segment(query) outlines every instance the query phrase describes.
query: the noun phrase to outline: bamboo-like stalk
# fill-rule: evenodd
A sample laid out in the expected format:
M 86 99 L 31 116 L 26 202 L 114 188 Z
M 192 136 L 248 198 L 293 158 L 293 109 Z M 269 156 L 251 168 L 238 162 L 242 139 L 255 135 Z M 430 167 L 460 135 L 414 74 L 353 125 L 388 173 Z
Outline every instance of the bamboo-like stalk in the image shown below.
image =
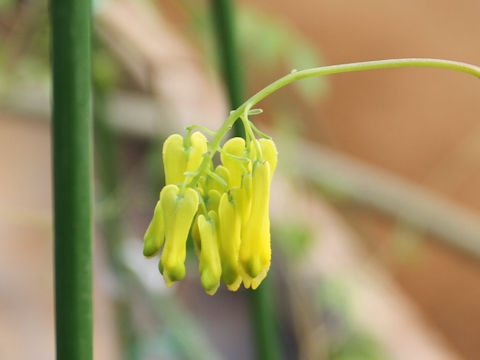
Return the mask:
M 58 360 L 92 360 L 92 294 L 91 249 L 92 218 L 91 211 L 91 149 L 90 58 L 90 33 L 91 9 L 89 0 L 51 0 L 52 49 L 53 99 L 52 134 L 54 197 L 54 228 L 56 347 Z
M 231 108 L 234 109 L 238 108 L 244 100 L 244 92 L 243 75 L 241 71 L 240 58 L 236 45 L 235 28 L 235 20 L 232 0 L 212 0 L 212 10 L 216 28 L 220 58 L 227 92 Z M 280 348 L 280 343 L 276 329 L 275 314 L 275 307 L 273 302 L 271 278 L 271 273 L 258 289 L 249 293 L 250 297 L 250 309 L 257 352 L 257 358 L 264 360 L 281 360 L 283 357 Z M 233 136 L 245 136 L 244 130 L 241 123 L 238 120 L 233 127 Z

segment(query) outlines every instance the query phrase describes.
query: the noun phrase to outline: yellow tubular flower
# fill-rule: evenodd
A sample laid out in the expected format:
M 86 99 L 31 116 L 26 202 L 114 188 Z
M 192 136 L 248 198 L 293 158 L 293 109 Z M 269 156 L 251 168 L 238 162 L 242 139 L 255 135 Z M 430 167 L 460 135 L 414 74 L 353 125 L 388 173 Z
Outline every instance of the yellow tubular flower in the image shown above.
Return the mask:
M 250 217 L 252 202 L 252 174 L 249 172 L 245 172 L 242 177 L 239 200 L 238 199 L 241 218 L 241 242 L 243 242 L 248 224 L 248 221 Z M 248 289 L 251 285 L 251 278 L 244 270 L 242 266 L 239 266 L 239 270 L 243 283 L 244 287 Z
M 193 222 L 192 228 L 191 229 L 191 233 L 194 245 L 194 249 L 197 256 L 198 257 L 200 256 L 201 248 L 201 243 L 199 231 L 198 226 L 198 218 L 200 214 L 199 215 L 198 213 Z
M 180 184 L 184 181 L 185 177 L 184 173 L 185 173 L 187 165 L 187 155 L 185 151 L 184 145 L 184 141 L 182 136 L 178 134 L 173 134 L 165 140 L 162 153 L 165 172 L 165 182 L 167 185 L 172 184 Z
M 210 144 L 201 132 L 189 133 L 185 139 L 180 134 L 173 134 L 166 139 L 162 152 L 166 186 L 161 190 L 160 199 L 155 208 L 154 215 L 144 236 L 144 255 L 150 257 L 158 253 L 163 246 L 158 266 L 168 287 L 185 277 L 186 242 L 190 231 L 192 236 L 196 253 L 199 259 L 199 268 L 202 285 L 207 293 L 213 295 L 217 290 L 222 279 L 230 291 L 236 291 L 242 283 L 247 288 L 257 289 L 269 271 L 271 259 L 269 205 L 270 184 L 277 165 L 277 150 L 272 140 L 251 138 L 248 145 L 243 138 L 237 137 L 226 141 L 221 151 L 217 147 L 221 140 L 219 136 L 224 134 L 225 129 L 213 135 L 213 140 Z M 213 156 L 219 151 L 222 164 L 213 169 Z
M 262 158 L 270 164 L 270 172 L 269 183 L 270 183 L 277 165 L 277 157 L 278 153 L 275 145 L 273 141 L 269 139 L 260 139 L 259 143 L 262 153 Z M 251 287 L 254 291 L 257 288 L 266 276 L 270 267 L 270 261 L 269 259 L 268 266 L 259 274 L 253 278 L 242 268 L 241 270 L 244 285 L 247 288 Z M 266 218 L 259 233 L 268 234 L 268 242 L 270 242 L 270 236 L 269 232 L 270 224 L 267 210 Z M 255 160 L 256 154 L 256 147 L 252 142 L 251 149 L 251 158 Z M 265 251 L 265 258 L 270 258 L 270 244 L 268 247 L 264 247 Z M 248 218 L 245 224 L 243 234 L 245 234 L 248 226 L 250 226 L 249 221 L 250 213 L 248 213 Z
M 223 193 L 226 189 L 224 185 L 219 182 L 218 180 L 211 177 L 209 177 L 207 183 L 207 189 L 210 190 L 215 190 L 219 192 L 219 193 Z M 225 167 L 221 165 L 218 165 L 215 170 L 215 173 L 224 180 L 227 185 L 227 189 L 230 181 L 230 174 L 229 170 Z
M 199 270 L 201 277 L 201 283 L 207 293 L 211 295 L 215 294 L 220 284 L 220 278 L 222 271 L 218 247 L 217 232 L 216 225 L 218 221 L 217 214 L 213 211 L 209 211 L 207 219 L 203 214 L 198 216 L 198 227 L 201 243 Z
M 144 256 L 149 257 L 153 256 L 159 251 L 163 244 L 164 238 L 164 223 L 163 214 L 160 201 L 158 201 L 155 208 L 153 217 L 150 223 L 144 236 L 144 245 L 143 252 Z
M 229 183 L 230 187 L 240 187 L 242 175 L 244 171 L 244 167 L 242 162 L 229 156 L 221 152 L 221 160 L 223 164 L 228 170 L 230 174 L 230 181 Z M 223 151 L 234 156 L 245 157 L 245 139 L 238 137 L 234 137 L 227 141 L 223 146 Z
M 270 166 L 270 176 L 273 177 L 277 164 L 278 151 L 277 150 L 275 145 L 273 141 L 269 139 L 260 139 L 259 141 L 263 159 L 269 162 Z
M 201 132 L 196 132 L 191 135 L 190 142 L 190 148 L 188 148 L 188 158 L 186 167 L 186 171 L 192 172 L 197 170 L 201 163 L 203 159 L 203 155 L 207 152 L 207 139 Z
M 183 196 L 179 196 L 179 190 L 177 186 L 173 185 L 167 185 L 162 190 L 160 198 L 165 222 L 165 244 L 159 265 L 160 270 L 164 277 L 167 286 L 169 286 L 174 282 L 182 279 L 185 275 L 185 269 L 186 243 L 191 224 L 197 210 L 199 201 L 197 192 L 191 188 L 187 188 Z
M 242 240 L 240 250 L 240 262 L 245 272 L 253 279 L 260 275 L 268 269 L 271 258 L 270 237 L 269 204 L 270 176 L 270 166 L 268 161 L 255 163 L 252 176 L 252 199 L 250 215 L 246 226 L 245 231 L 242 235 Z
M 166 184 L 181 184 L 185 179 L 185 171 L 196 171 L 200 165 L 203 159 L 203 155 L 207 150 L 207 140 L 204 135 L 198 132 L 196 132 L 191 135 L 189 148 L 185 148 L 184 144 L 184 140 L 182 136 L 178 134 L 174 134 L 168 137 L 164 143 L 163 148 L 163 158 L 165 173 Z
M 233 291 L 237 290 L 241 282 L 238 259 L 241 239 L 240 240 L 241 224 L 241 210 L 239 206 L 241 205 L 241 189 L 237 188 L 231 190 L 231 197 L 225 192 L 221 198 L 218 211 L 219 217 L 219 243 L 220 255 L 222 266 L 222 279 L 229 289 Z
M 209 190 L 208 193 L 208 198 L 206 199 L 206 203 L 207 211 L 211 211 L 212 210 L 216 212 L 217 212 L 219 203 L 220 202 L 221 194 L 219 191 L 215 190 Z

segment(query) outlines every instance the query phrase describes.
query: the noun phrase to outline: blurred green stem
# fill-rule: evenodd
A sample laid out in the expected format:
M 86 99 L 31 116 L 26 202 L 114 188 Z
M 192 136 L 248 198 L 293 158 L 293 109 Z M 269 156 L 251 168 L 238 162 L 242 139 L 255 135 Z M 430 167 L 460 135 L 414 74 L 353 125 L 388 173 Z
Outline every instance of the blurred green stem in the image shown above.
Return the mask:
M 240 63 L 240 55 L 237 49 L 237 39 L 235 33 L 236 27 L 236 20 L 234 14 L 234 4 L 233 0 L 212 0 L 211 4 L 213 20 L 215 24 L 216 34 L 222 69 L 223 77 L 226 87 L 230 106 L 234 109 L 240 106 L 244 98 L 244 86 L 242 69 Z M 243 127 L 240 121 L 237 121 L 233 127 L 234 136 L 239 136 L 244 137 L 245 135 Z
M 121 278 L 123 266 L 120 256 L 121 245 L 123 244 L 121 210 L 121 198 L 119 193 L 118 172 L 117 139 L 108 121 L 106 107 L 108 92 L 94 81 L 94 114 L 95 136 L 95 157 L 97 164 L 98 178 L 100 187 L 104 196 L 104 203 L 108 204 L 107 208 L 100 224 L 106 247 L 106 252 L 110 266 L 116 277 Z M 122 295 L 113 298 L 118 332 L 123 359 L 127 360 L 136 358 L 135 354 L 131 353 L 135 339 L 130 304 Z
M 91 248 L 92 221 L 91 214 L 91 114 L 90 94 L 91 89 L 90 52 L 90 27 L 91 15 L 90 0 L 51 0 L 53 98 L 52 136 L 53 148 L 54 218 L 55 303 L 56 340 L 57 360 L 92 360 L 92 293 Z
M 232 0 L 212 0 L 212 10 L 215 23 L 224 77 L 231 108 L 239 108 L 244 98 L 244 92 L 243 77 L 241 72 L 240 57 L 236 47 L 235 24 L 235 20 Z M 275 325 L 275 305 L 273 299 L 273 295 L 270 284 L 271 278 L 273 274 L 271 273 L 257 290 L 249 292 L 252 323 L 254 328 L 255 340 L 257 351 L 257 358 L 263 360 L 281 360 L 283 357 L 280 348 L 280 343 Z M 245 136 L 244 129 L 239 120 L 233 126 L 233 136 Z M 227 124 L 226 129 L 230 128 L 231 125 Z M 233 121 L 239 117 L 237 116 Z

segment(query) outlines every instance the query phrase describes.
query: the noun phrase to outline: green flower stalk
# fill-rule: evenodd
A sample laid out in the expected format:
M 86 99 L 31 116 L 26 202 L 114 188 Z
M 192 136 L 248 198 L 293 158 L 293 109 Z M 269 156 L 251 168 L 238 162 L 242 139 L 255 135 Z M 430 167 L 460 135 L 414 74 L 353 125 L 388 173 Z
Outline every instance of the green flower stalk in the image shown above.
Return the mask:
M 165 171 L 166 185 L 162 190 L 151 221 L 144 238 L 144 256 L 152 257 L 161 251 L 159 267 L 168 287 L 185 277 L 186 240 L 191 232 L 199 262 L 199 269 L 202 285 L 208 294 L 214 295 L 222 280 L 230 291 L 236 291 L 243 282 L 245 288 L 256 289 L 267 275 L 270 268 L 271 256 L 269 207 L 270 187 L 277 163 L 277 149 L 271 138 L 259 131 L 249 120 L 249 116 L 261 113 L 260 109 L 252 109 L 255 104 L 282 87 L 296 80 L 311 77 L 346 72 L 398 67 L 434 67 L 452 69 L 480 77 L 480 68 L 469 64 L 446 60 L 414 58 L 383 60 L 328 66 L 299 71 L 295 70 L 264 88 L 231 113 L 220 129 L 216 133 L 197 125 L 189 127 L 185 138 L 178 134 L 169 135 L 163 146 L 163 159 Z M 247 138 L 236 137 L 229 140 L 221 147 L 221 141 L 239 118 Z M 219 151 L 222 164 L 214 168 L 212 158 Z M 202 130 L 213 137 L 209 140 L 200 132 L 193 132 L 194 128 Z

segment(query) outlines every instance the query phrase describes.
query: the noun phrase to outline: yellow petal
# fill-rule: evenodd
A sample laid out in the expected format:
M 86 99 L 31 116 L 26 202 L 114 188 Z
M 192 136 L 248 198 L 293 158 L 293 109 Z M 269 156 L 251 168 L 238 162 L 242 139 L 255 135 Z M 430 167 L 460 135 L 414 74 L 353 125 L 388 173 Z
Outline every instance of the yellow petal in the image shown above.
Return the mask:
M 201 242 L 200 235 L 198 227 L 198 216 L 200 215 L 197 215 L 193 222 L 191 233 L 194 245 L 195 252 L 198 258 L 200 256 L 201 250 Z
M 244 171 L 244 166 L 242 166 L 242 162 L 240 160 L 232 158 L 225 154 L 221 154 L 221 160 L 223 164 L 228 170 L 230 174 L 230 180 L 229 185 L 232 187 L 239 187 L 241 184 L 241 178 Z M 245 157 L 245 140 L 239 137 L 235 137 L 228 140 L 223 146 L 223 151 L 234 156 Z
M 213 295 L 219 287 L 221 272 L 222 272 L 218 247 L 216 224 L 218 221 L 216 213 L 214 211 L 210 211 L 207 218 L 203 215 L 198 216 L 198 225 L 201 242 L 201 247 L 199 267 L 202 285 L 208 294 Z
M 278 153 L 278 152 L 275 145 L 273 141 L 269 139 L 263 139 L 263 138 L 259 140 L 259 141 L 262 152 L 263 159 L 269 162 L 270 166 L 270 176 L 272 177 L 277 165 Z
M 241 192 L 239 188 L 231 190 L 231 197 L 226 193 L 223 194 L 221 198 L 218 210 L 219 216 L 219 241 L 220 255 L 222 266 L 222 280 L 229 286 L 238 282 L 239 276 L 239 266 L 238 261 L 240 246 L 241 220 L 241 214 L 239 206 Z
M 185 173 L 187 166 L 187 154 L 185 150 L 184 145 L 183 137 L 178 134 L 173 134 L 166 139 L 163 146 L 163 160 L 165 172 L 165 178 L 166 184 L 180 184 L 184 181 L 185 177 L 184 173 Z
M 149 257 L 153 256 L 159 251 L 163 244 L 164 238 L 164 224 L 163 213 L 161 207 L 160 201 L 158 201 L 155 208 L 153 217 L 150 223 L 144 236 L 144 245 L 143 252 L 144 256 Z
M 187 158 L 188 158 L 186 167 L 186 171 L 192 172 L 197 170 L 201 163 L 202 163 L 204 154 L 207 152 L 207 139 L 201 132 L 196 132 L 191 135 L 190 142 L 191 146 L 187 149 Z
M 258 276 L 253 279 L 252 280 L 251 286 L 252 290 L 256 290 L 261 283 L 265 278 L 266 277 L 270 267 L 270 263 L 269 263 L 267 268 L 262 271 Z
M 213 211 L 217 212 L 221 196 L 220 192 L 216 190 L 209 190 L 208 192 L 208 196 L 205 200 L 206 202 L 206 206 L 208 211 Z
M 227 288 L 231 291 L 237 291 L 242 283 L 242 279 L 241 276 L 238 276 L 236 280 L 231 284 L 229 286 L 227 283 Z
M 185 269 L 186 243 L 191 224 L 197 210 L 199 201 L 197 192 L 191 188 L 187 188 L 182 196 L 178 196 L 178 187 L 177 194 L 174 205 L 173 214 L 168 215 L 170 221 L 167 220 L 167 211 L 172 211 L 172 206 L 171 202 L 166 203 L 169 206 L 162 206 L 164 213 L 166 228 L 166 239 L 160 262 L 164 277 L 167 283 L 181 280 L 185 275 Z
M 252 199 L 250 215 L 242 237 L 240 251 L 240 262 L 245 272 L 253 278 L 255 278 L 265 270 L 269 266 L 271 256 L 270 239 L 269 204 L 270 172 L 268 161 L 261 163 L 255 163 L 252 176 Z
M 226 185 L 226 186 L 222 184 L 219 180 L 209 177 L 207 181 L 207 186 L 208 190 L 216 190 L 221 193 L 222 193 L 229 187 L 230 175 L 229 171 L 228 170 L 225 166 L 219 165 L 215 168 L 215 172 L 219 177 L 223 179 Z

